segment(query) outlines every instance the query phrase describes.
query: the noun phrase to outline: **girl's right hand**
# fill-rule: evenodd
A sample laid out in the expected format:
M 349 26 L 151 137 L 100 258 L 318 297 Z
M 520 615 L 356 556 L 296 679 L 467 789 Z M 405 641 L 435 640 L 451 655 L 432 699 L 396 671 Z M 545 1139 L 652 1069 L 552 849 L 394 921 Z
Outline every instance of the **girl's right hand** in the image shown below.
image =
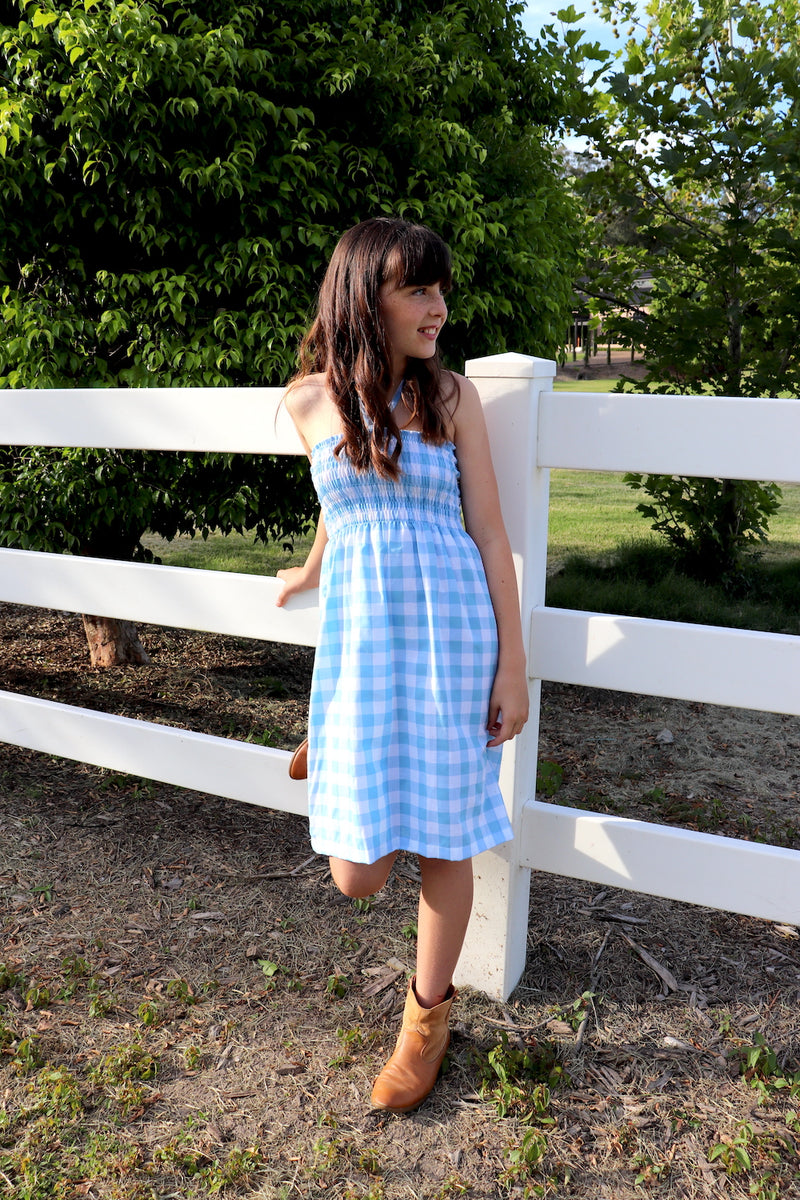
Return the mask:
M 297 594 L 318 586 L 318 580 L 307 569 L 305 565 L 301 567 L 292 567 L 279 570 L 276 577 L 282 581 L 284 586 L 275 603 L 277 607 L 283 607 L 288 599 Z

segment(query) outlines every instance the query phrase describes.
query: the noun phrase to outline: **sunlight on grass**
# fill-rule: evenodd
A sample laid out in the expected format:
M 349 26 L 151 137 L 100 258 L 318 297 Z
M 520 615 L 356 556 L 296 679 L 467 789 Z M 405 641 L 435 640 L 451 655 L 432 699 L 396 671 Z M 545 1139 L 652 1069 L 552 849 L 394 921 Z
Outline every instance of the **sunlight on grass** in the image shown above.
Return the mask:
M 549 529 L 549 570 L 557 569 L 568 556 L 577 554 L 604 560 L 623 542 L 650 537 L 658 540 L 635 510 L 636 498 L 617 473 L 558 470 L 551 471 L 551 495 Z M 311 534 L 295 539 L 293 549 L 285 550 L 281 544 L 260 544 L 250 535 L 232 535 L 211 534 L 208 539 L 180 537 L 170 542 L 149 534 L 142 540 L 166 565 L 245 573 L 274 575 L 281 567 L 302 563 L 313 539 Z M 785 485 L 782 507 L 772 521 L 770 541 L 763 554 L 764 563 L 777 563 L 794 559 L 800 554 L 800 485 Z
M 291 565 L 298 565 L 303 562 L 313 541 L 313 534 L 294 540 L 293 547 L 287 550 L 281 543 L 259 543 L 250 535 L 211 533 L 208 538 L 181 536 L 169 542 L 155 535 L 149 534 L 142 539 L 143 543 L 165 565 L 180 567 L 254 574 L 275 575 L 278 569 Z
M 593 392 L 606 393 L 611 391 L 617 382 L 615 379 L 576 380 L 563 378 L 555 381 L 553 391 L 565 391 L 589 393 Z

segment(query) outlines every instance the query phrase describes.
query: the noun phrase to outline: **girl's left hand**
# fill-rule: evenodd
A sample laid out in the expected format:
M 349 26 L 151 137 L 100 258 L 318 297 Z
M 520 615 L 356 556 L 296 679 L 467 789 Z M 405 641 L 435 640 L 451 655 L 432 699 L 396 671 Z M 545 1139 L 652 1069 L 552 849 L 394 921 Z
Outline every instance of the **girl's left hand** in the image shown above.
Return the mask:
M 491 737 L 487 747 L 496 747 L 516 736 L 524 726 L 529 716 L 529 703 L 527 682 L 524 668 L 515 667 L 511 668 L 498 668 L 491 693 L 487 729 Z

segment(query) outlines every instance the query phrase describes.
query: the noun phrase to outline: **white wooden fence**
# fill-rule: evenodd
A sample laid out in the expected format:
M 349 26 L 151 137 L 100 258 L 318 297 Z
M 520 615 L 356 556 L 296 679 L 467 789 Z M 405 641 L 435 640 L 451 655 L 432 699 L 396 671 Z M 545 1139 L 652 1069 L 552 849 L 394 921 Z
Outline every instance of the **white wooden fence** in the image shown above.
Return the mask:
M 540 687 L 542 679 L 800 715 L 800 638 L 546 608 L 544 604 L 550 467 L 800 481 L 800 401 L 553 393 L 554 363 L 517 355 L 499 355 L 466 364 L 484 401 L 504 513 L 515 557 L 524 627 L 528 630 L 532 716 L 525 731 L 504 752 L 501 783 L 516 834 L 512 842 L 475 860 L 476 906 L 458 972 L 458 980 L 506 998 L 524 969 L 531 868 L 771 919 L 800 924 L 800 852 L 541 803 L 534 800 Z M 280 586 L 275 579 L 0 549 L 0 600 L 312 646 L 318 633 L 315 594 L 297 598 L 282 610 L 273 605 Z M 79 389 L 5 393 L 0 411 L 0 443 L 299 454 L 303 450 L 279 401 L 280 389 L 148 389 L 135 392 Z M 288 780 L 288 753 L 0 691 L 0 741 L 302 815 L 306 810 L 306 785 Z

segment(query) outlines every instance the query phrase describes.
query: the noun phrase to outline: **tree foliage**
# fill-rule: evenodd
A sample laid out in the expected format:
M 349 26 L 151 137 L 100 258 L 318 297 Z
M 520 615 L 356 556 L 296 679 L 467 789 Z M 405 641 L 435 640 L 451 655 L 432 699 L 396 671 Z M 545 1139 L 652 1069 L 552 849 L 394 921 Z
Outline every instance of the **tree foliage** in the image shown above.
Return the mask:
M 764 397 L 800 387 L 800 340 L 797 335 L 800 298 L 800 188 L 800 11 L 797 0 L 650 0 L 642 6 L 627 0 L 602 0 L 598 9 L 616 27 L 624 44 L 603 82 L 580 111 L 575 127 L 591 144 L 594 160 L 575 185 L 594 218 L 594 242 L 586 285 L 605 329 L 642 351 L 650 372 L 636 390 Z M 683 500 L 696 504 L 692 521 L 671 527 L 688 535 L 695 555 L 712 574 L 731 570 L 751 535 L 762 540 L 775 496 L 760 485 L 717 481 L 713 496 L 695 480 L 694 488 L 683 488 Z M 712 519 L 717 535 L 700 546 L 691 530 Z M 644 302 L 633 281 L 652 271 L 652 290 Z
M 327 258 L 341 231 L 366 216 L 390 212 L 429 222 L 453 245 L 458 287 L 447 345 L 450 361 L 507 349 L 554 353 L 561 340 L 574 258 L 570 201 L 554 175 L 551 144 L 561 115 L 559 99 L 518 24 L 522 5 L 503 1 L 295 0 L 289 5 L 180 0 L 84 0 L 80 3 L 20 0 L 0 5 L 0 386 L 21 387 L 279 384 L 287 378 Z M 313 501 L 303 468 L 240 456 L 189 456 L 33 449 L 6 453 L 0 462 L 0 512 L 5 544 L 125 557 L 143 555 L 139 538 L 147 527 L 169 538 L 179 531 L 254 528 L 260 536 L 296 533 L 311 516 Z

